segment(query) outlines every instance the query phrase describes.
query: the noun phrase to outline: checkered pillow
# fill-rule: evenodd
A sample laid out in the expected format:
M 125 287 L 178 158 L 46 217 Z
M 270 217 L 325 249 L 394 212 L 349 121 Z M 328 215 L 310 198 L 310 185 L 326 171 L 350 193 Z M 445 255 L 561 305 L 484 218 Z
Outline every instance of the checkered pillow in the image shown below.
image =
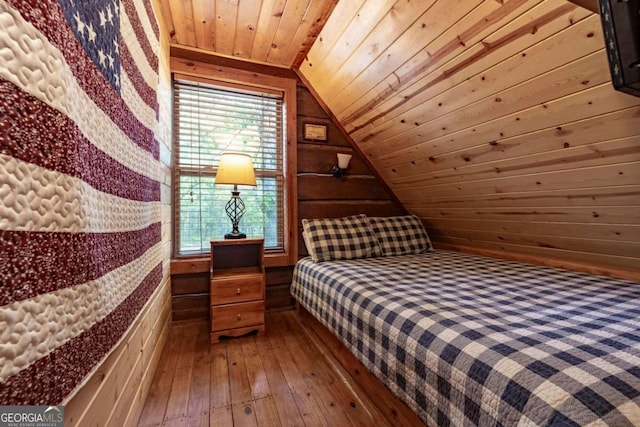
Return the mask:
M 371 227 L 377 237 L 383 252 L 384 256 L 403 255 L 424 253 L 432 249 L 431 243 L 423 224 L 417 216 L 411 215 L 409 216 L 381 217 L 368 217 Z
M 303 238 L 308 251 L 313 261 L 318 262 L 333 260 L 339 260 L 365 258 L 381 256 L 382 252 L 378 240 L 372 230 L 365 214 L 349 217 L 330 219 L 302 219 Z

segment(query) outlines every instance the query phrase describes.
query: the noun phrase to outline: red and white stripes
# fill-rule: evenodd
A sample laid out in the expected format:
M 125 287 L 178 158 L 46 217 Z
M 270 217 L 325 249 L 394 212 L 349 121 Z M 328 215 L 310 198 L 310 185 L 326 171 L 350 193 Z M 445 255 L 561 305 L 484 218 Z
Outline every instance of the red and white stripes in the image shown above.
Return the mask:
M 161 237 L 160 184 L 162 175 L 159 145 L 154 136 L 157 129 L 158 27 L 149 4 L 143 0 L 120 1 L 120 36 L 121 89 L 119 94 L 109 83 L 82 48 L 56 0 L 24 1 L 0 1 L 0 124 L 0 404 L 55 404 L 63 402 L 119 341 L 161 281 L 163 252 Z

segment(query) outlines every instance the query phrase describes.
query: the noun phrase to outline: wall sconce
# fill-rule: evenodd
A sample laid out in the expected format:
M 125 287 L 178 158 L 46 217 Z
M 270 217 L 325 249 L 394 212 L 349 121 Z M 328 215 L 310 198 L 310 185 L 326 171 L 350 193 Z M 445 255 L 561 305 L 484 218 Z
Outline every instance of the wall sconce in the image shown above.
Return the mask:
M 352 154 L 337 153 L 338 164 L 333 166 L 331 170 L 331 173 L 333 176 L 338 178 L 342 176 L 344 172 L 348 167 Z

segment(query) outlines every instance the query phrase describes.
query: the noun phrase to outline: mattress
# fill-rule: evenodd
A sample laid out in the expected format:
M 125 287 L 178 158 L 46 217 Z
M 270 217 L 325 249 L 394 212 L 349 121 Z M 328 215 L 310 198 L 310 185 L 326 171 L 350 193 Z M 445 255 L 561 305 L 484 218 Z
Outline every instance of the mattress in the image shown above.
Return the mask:
M 530 425 L 577 426 L 598 425 L 623 426 L 640 425 L 640 284 L 632 282 L 446 251 L 435 251 L 426 254 L 316 263 L 307 257 L 299 261 L 294 271 L 292 293 L 299 303 L 331 330 L 361 362 L 428 425 L 525 426 Z

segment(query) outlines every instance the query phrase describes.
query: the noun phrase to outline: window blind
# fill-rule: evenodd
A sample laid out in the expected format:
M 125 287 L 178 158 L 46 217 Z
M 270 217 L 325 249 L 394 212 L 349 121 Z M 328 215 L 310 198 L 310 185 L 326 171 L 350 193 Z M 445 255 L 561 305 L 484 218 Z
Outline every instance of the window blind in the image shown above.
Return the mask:
M 188 80 L 176 77 L 174 79 L 174 181 L 176 247 L 178 256 L 209 252 L 211 239 L 224 237 L 231 229 L 231 222 L 223 209 L 231 196 L 232 185 L 214 185 L 217 167 L 221 153 L 230 151 L 244 153 L 251 156 L 255 170 L 257 187 L 239 186 L 240 195 L 246 206 L 246 213 L 240 223 L 240 231 L 252 237 L 265 237 L 265 249 L 273 251 L 283 250 L 284 228 L 284 193 L 283 154 L 284 144 L 283 93 L 256 88 Z

